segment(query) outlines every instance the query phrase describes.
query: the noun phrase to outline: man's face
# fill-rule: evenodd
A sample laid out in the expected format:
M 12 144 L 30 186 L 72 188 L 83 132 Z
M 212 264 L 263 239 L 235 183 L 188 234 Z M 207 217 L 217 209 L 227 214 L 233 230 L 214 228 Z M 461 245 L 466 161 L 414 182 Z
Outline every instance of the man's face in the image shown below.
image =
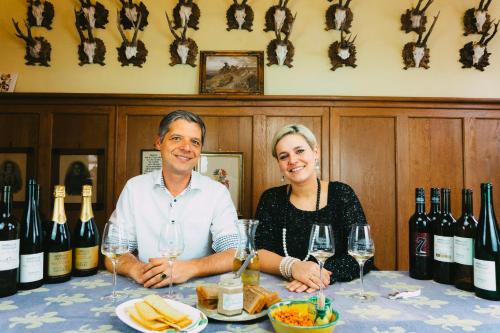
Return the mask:
M 202 148 L 201 139 L 202 135 L 200 126 L 196 123 L 187 121 L 183 119 L 178 119 L 171 123 L 169 130 L 164 137 L 162 142 L 158 136 L 155 146 L 161 152 L 163 167 L 169 172 L 179 175 L 186 175 L 190 174 L 192 170 L 197 163 Z

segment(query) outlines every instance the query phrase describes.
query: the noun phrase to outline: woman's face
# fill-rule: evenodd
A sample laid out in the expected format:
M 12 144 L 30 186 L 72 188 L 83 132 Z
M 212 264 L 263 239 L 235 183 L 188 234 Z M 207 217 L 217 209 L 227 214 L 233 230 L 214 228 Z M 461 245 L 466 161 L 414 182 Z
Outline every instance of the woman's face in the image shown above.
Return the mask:
M 280 170 L 287 179 L 293 184 L 301 183 L 311 178 L 311 177 L 316 178 L 315 165 L 319 155 L 318 148 L 311 148 L 303 136 L 299 134 L 289 134 L 282 138 L 276 145 L 276 153 Z

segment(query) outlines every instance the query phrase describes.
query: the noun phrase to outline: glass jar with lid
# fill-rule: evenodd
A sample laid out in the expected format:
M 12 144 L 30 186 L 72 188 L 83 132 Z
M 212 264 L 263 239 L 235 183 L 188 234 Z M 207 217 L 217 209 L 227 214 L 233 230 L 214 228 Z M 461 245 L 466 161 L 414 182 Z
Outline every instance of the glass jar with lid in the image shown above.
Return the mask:
M 218 303 L 217 312 L 223 315 L 228 316 L 232 316 L 237 315 L 242 313 L 243 309 L 243 285 L 240 277 L 235 277 L 235 275 L 231 273 L 221 276 L 218 286 L 219 287 L 218 296 Z

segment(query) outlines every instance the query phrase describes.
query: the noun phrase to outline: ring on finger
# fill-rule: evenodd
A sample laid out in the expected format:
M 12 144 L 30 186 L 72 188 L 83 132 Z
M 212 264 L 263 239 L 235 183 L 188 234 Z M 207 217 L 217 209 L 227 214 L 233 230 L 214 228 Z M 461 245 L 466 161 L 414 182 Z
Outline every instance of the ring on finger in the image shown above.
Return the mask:
M 161 273 L 160 278 L 162 280 L 166 279 L 170 276 L 165 273 Z

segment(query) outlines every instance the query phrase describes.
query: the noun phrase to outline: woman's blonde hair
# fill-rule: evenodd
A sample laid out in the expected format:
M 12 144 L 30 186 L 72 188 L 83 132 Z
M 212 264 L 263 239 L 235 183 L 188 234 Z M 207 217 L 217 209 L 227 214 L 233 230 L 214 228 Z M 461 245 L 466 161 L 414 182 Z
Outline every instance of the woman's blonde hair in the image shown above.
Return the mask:
M 311 130 L 305 126 L 300 124 L 288 124 L 283 127 L 276 132 L 273 138 L 272 143 L 272 155 L 277 159 L 276 147 L 279 141 L 284 137 L 291 134 L 297 134 L 301 135 L 305 139 L 309 146 L 313 149 L 317 147 L 317 141 L 315 136 Z

